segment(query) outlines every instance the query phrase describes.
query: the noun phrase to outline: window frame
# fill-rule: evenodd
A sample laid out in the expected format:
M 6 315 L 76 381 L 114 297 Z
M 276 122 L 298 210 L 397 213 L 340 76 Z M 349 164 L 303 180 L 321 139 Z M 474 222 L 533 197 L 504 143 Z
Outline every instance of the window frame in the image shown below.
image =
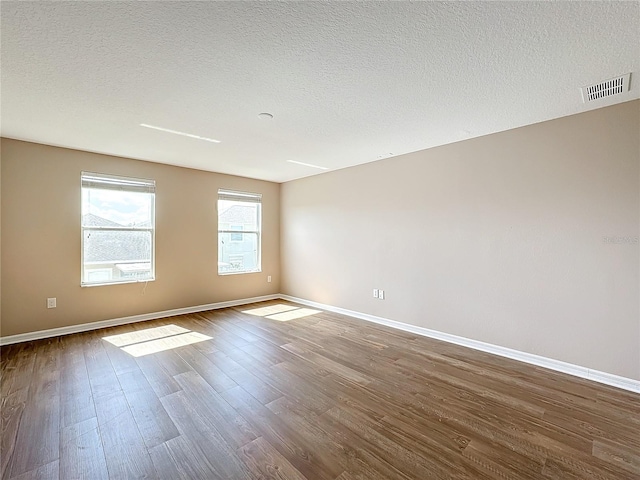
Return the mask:
M 262 193 L 243 192 L 225 189 L 218 189 L 218 196 L 216 201 L 217 231 L 217 248 L 220 248 L 220 234 L 228 234 L 236 234 L 241 233 L 244 240 L 244 235 L 256 234 L 257 254 L 257 268 L 252 270 L 236 271 L 221 272 L 220 268 L 219 251 L 217 256 L 218 260 L 217 273 L 220 276 L 249 274 L 262 272 Z M 220 200 L 228 200 L 247 203 L 256 205 L 257 218 L 256 221 L 257 230 L 245 230 L 243 224 L 243 231 L 231 230 L 232 225 L 230 223 L 228 229 L 220 229 Z M 231 243 L 239 243 L 242 241 L 236 241 L 230 240 Z
M 155 180 L 142 178 L 81 171 L 81 211 L 80 215 L 81 249 L 80 253 L 81 259 L 81 287 L 88 287 L 112 285 L 135 283 L 144 283 L 156 280 L 155 263 L 155 235 L 156 231 L 155 216 L 155 202 L 156 184 Z M 115 280 L 95 282 L 86 282 L 85 277 L 85 239 L 87 231 L 116 231 L 149 232 L 151 236 L 150 276 L 148 278 L 138 279 L 130 277 L 122 280 Z M 99 184 L 102 179 L 105 185 L 109 184 L 112 186 L 104 189 L 126 192 L 152 193 L 150 209 L 150 227 L 124 226 L 83 226 L 83 193 L 85 188 L 101 189 L 89 184 L 94 183 Z M 85 186 L 85 178 L 88 185 Z

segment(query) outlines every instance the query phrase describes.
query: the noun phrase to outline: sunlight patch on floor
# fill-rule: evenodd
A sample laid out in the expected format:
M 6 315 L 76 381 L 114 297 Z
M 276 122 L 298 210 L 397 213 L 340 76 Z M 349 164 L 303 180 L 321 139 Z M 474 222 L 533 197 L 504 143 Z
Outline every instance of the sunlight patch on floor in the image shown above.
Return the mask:
M 159 327 L 144 329 L 111 336 L 103 337 L 104 340 L 118 347 L 121 347 L 133 344 L 157 339 L 189 332 L 191 331 L 189 330 L 172 324 Z
M 138 357 L 172 349 L 212 339 L 212 337 L 195 332 L 187 333 L 131 345 L 121 348 L 126 352 L 135 357 Z
M 263 317 L 288 311 L 300 308 L 292 305 L 279 304 L 263 307 L 247 310 L 242 311 L 242 313 Z
M 159 327 L 150 328 L 111 336 L 103 337 L 104 340 L 120 348 L 134 357 L 138 357 L 172 349 L 212 339 L 212 337 L 171 324 Z
M 242 311 L 242 313 L 258 316 L 277 321 L 288 321 L 320 313 L 322 311 L 306 308 L 302 308 L 295 306 L 283 304 L 277 304 L 269 306 L 246 310 Z
M 272 320 L 283 321 L 288 321 L 316 314 L 322 311 L 306 308 L 298 308 L 298 309 L 267 316 L 264 317 Z

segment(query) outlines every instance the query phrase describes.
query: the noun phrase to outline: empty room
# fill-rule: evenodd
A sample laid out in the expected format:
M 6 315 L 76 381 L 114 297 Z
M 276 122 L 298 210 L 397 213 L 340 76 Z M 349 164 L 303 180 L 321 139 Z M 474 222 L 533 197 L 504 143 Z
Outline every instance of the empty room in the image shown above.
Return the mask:
M 1 480 L 202 479 L 225 480 L 640 479 L 640 2 L 508 2 L 0 1 L 0 304 L 0 476 Z

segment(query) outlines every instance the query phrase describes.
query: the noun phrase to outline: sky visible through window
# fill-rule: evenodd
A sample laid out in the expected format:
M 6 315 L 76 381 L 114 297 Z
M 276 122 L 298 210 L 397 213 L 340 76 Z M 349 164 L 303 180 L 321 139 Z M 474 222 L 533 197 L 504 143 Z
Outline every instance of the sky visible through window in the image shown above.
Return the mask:
M 99 217 L 116 223 L 122 226 L 137 226 L 144 225 L 149 226 L 150 213 L 152 200 L 152 194 L 146 193 L 83 188 L 82 195 L 83 204 L 82 209 L 83 215 L 92 214 Z

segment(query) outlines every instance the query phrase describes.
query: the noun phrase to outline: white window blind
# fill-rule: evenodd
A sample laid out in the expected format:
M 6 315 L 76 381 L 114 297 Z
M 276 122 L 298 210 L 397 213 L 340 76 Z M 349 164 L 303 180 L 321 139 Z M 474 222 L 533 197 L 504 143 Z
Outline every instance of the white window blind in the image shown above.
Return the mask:
M 218 200 L 225 200 L 229 201 L 242 202 L 261 203 L 262 195 L 257 193 L 250 193 L 219 189 L 218 192 Z
M 82 174 L 82 188 L 92 188 L 123 191 L 149 193 L 155 193 L 155 181 L 151 180 L 99 174 L 84 172 Z

